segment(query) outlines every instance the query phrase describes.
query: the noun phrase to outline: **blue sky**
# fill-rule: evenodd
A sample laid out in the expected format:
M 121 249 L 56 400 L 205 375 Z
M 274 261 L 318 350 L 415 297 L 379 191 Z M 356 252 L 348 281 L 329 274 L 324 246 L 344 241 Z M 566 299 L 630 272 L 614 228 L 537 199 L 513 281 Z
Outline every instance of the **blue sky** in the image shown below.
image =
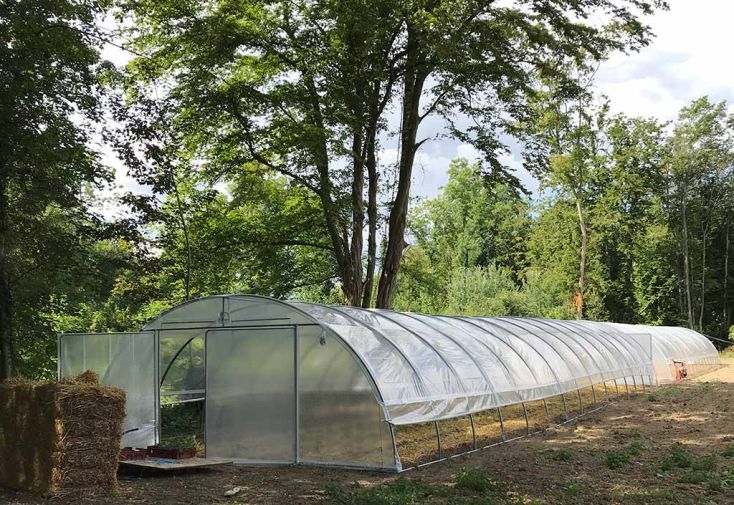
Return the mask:
M 620 112 L 632 116 L 656 117 L 662 120 L 672 120 L 679 109 L 692 100 L 707 94 L 713 100 L 725 100 L 734 104 L 734 69 L 732 51 L 734 47 L 734 0 L 671 0 L 669 11 L 658 13 L 647 19 L 656 36 L 652 44 L 638 53 L 627 55 L 618 54 L 602 64 L 597 73 L 596 86 L 598 91 L 609 97 L 613 112 Z M 414 171 L 412 195 L 425 198 L 433 197 L 447 181 L 447 170 L 450 160 L 460 155 L 473 160 L 477 155 L 471 147 L 449 139 L 439 139 L 426 143 L 419 152 Z M 126 189 L 142 191 L 127 175 L 118 160 L 107 152 L 106 161 L 116 168 L 115 186 L 104 193 L 109 200 L 105 214 L 111 216 L 120 214 L 112 200 L 115 194 Z M 519 152 L 513 152 L 502 160 L 513 169 L 529 190 L 536 192 L 539 184 L 522 168 Z M 128 58 L 122 51 L 108 46 L 102 56 L 122 65 Z M 396 159 L 397 151 L 393 144 L 387 141 L 380 155 L 382 164 Z M 441 130 L 440 122 L 427 120 L 421 134 L 431 135 Z M 390 119 L 390 129 L 395 131 L 399 117 L 394 113 Z

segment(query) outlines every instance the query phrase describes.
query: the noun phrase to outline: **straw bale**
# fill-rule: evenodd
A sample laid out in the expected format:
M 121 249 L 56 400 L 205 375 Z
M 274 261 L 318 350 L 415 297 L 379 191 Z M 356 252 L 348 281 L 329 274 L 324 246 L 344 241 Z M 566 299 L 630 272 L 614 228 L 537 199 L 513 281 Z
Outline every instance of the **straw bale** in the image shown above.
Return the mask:
M 0 384 L 0 408 L 4 414 L 0 419 L 0 485 L 47 495 L 57 495 L 84 488 L 114 492 L 117 486 L 116 475 L 125 409 L 125 392 L 118 388 L 99 384 L 95 372 L 89 371 L 56 384 L 46 384 L 20 379 L 13 379 Z

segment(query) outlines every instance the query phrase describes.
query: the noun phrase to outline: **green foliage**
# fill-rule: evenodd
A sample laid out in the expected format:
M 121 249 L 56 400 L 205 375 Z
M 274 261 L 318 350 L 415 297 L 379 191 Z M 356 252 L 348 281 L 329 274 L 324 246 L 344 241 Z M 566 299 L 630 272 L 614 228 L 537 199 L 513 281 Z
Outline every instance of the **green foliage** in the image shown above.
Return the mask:
M 569 496 L 574 496 L 579 494 L 583 489 L 583 485 L 580 483 L 571 481 L 566 483 L 562 487 L 563 493 Z
M 437 490 L 418 479 L 400 477 L 386 485 L 352 491 L 346 491 L 341 487 L 334 485 L 329 486 L 326 490 L 329 502 L 339 505 L 419 505 Z
M 626 449 L 627 453 L 633 456 L 638 456 L 641 452 L 645 450 L 650 450 L 651 446 L 643 444 L 639 442 L 633 442 L 628 445 Z
M 669 453 L 665 456 L 661 462 L 660 469 L 663 471 L 669 471 L 678 468 L 692 468 L 694 461 L 694 459 L 690 451 L 680 444 L 677 443 L 670 447 Z
M 699 457 L 693 460 L 691 467 L 694 471 L 703 471 L 710 472 L 716 470 L 717 466 L 717 461 L 715 456 L 711 455 Z
M 606 466 L 610 469 L 614 470 L 619 469 L 627 465 L 630 461 L 630 456 L 627 452 L 621 451 L 609 451 L 606 455 L 604 461 Z
M 550 451 L 551 459 L 555 461 L 564 462 L 570 462 L 573 458 L 573 453 L 569 449 L 563 448 L 555 449 Z
M 729 458 L 734 458 L 734 445 L 730 445 L 722 452 L 722 456 Z
M 183 435 L 166 437 L 162 437 L 161 441 L 159 445 L 161 448 L 168 449 L 182 449 L 199 448 L 201 445 L 196 436 L 192 434 L 190 435 Z
M 489 477 L 485 471 L 479 468 L 472 468 L 462 467 L 453 477 L 456 488 L 481 493 L 494 492 L 501 491 L 504 486 L 500 482 Z

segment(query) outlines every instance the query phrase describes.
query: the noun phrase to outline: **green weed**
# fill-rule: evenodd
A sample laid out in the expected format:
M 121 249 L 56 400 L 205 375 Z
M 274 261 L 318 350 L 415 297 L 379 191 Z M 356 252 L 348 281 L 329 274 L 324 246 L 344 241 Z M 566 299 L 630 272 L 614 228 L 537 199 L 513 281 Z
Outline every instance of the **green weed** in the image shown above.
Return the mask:
M 562 462 L 570 462 L 573 458 L 573 453 L 569 449 L 563 448 L 558 449 L 553 449 L 550 451 L 551 455 L 550 456 L 552 460 Z
M 637 441 L 630 443 L 626 450 L 629 455 L 635 456 L 639 455 L 643 450 L 647 450 L 651 449 L 651 446 L 650 446 Z
M 477 468 L 467 468 L 463 467 L 455 474 L 453 478 L 456 488 L 468 490 L 481 493 L 494 492 L 499 491 L 503 488 L 502 483 L 489 477 L 484 470 Z
M 664 457 L 661 463 L 661 471 L 669 471 L 676 468 L 691 468 L 693 464 L 694 459 L 690 452 L 685 447 L 680 444 L 676 443 L 671 448 L 668 455 Z
M 729 458 L 734 458 L 734 445 L 730 445 L 722 452 L 722 456 Z
M 709 455 L 698 458 L 693 461 L 692 466 L 693 470 L 704 471 L 710 472 L 716 470 L 717 466 L 717 462 L 715 456 Z
M 611 451 L 606 454 L 605 461 L 605 465 L 609 468 L 614 470 L 619 469 L 623 467 L 629 463 L 630 457 L 628 453 L 621 451 Z
M 562 488 L 563 492 L 567 495 L 571 496 L 579 494 L 583 488 L 582 484 L 575 482 L 571 481 L 564 484 Z
M 328 499 L 332 503 L 340 505 L 418 505 L 424 503 L 427 497 L 436 492 L 436 488 L 432 487 L 418 479 L 413 479 L 401 477 L 386 485 L 367 489 L 360 489 L 352 492 L 346 491 L 339 486 L 333 485 L 327 486 L 326 491 Z
M 696 470 L 686 470 L 680 475 L 679 480 L 680 482 L 688 484 L 701 484 L 709 480 L 709 476 L 706 471 Z

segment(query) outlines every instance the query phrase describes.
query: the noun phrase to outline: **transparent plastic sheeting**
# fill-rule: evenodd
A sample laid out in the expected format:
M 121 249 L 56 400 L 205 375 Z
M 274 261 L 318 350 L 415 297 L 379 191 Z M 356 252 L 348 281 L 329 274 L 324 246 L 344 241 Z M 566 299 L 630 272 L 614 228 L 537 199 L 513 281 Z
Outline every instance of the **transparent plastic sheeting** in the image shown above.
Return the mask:
M 146 447 L 155 443 L 156 436 L 157 388 L 155 362 L 155 338 L 152 332 L 136 333 L 78 334 L 67 334 L 59 337 L 59 374 L 61 378 L 77 374 L 90 369 L 96 372 L 103 384 L 117 386 L 125 390 L 127 395 L 126 414 L 123 431 L 122 447 Z
M 690 329 L 678 327 L 651 326 L 609 323 L 620 331 L 630 336 L 642 344 L 648 346 L 652 361 L 658 380 L 662 382 L 676 380 L 674 362 L 684 362 L 687 366 L 716 367 L 721 365 L 719 353 L 708 338 Z
M 505 317 L 450 317 L 322 305 L 246 295 L 220 295 L 189 301 L 168 311 L 146 325 L 141 334 L 67 335 L 60 337 L 60 376 L 92 368 L 107 382 L 128 390 L 128 417 L 125 429 L 139 429 L 125 436 L 125 445 L 146 445 L 154 440 L 158 387 L 163 398 L 182 393 L 196 397 L 206 391 L 207 455 L 252 461 L 294 461 L 396 469 L 391 426 L 443 420 L 504 406 L 546 398 L 615 379 L 630 384 L 652 384 L 675 377 L 674 360 L 703 367 L 719 365 L 718 354 L 706 337 L 686 329 Z M 160 378 L 156 378 L 155 333 L 160 339 Z
M 452 418 L 501 406 L 553 396 L 605 381 L 629 378 L 631 382 L 653 383 L 655 374 L 648 352 L 636 339 L 606 324 L 583 321 L 558 321 L 518 318 L 443 317 L 348 307 L 333 307 L 300 302 L 290 302 L 339 335 L 360 358 L 374 380 L 382 398 L 387 420 L 396 426 Z

